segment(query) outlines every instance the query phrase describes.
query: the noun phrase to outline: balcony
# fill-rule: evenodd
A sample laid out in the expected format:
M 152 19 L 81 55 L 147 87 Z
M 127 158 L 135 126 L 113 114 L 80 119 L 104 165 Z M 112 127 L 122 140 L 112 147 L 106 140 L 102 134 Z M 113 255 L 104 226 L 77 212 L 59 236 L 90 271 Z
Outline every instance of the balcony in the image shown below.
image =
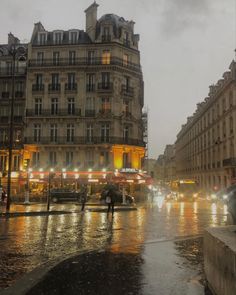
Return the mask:
M 69 113 L 68 110 L 69 109 L 59 109 L 55 110 L 47 109 L 42 109 L 39 115 L 37 112 L 36 114 L 35 109 L 27 109 L 26 112 L 26 117 L 48 117 L 52 118 L 57 117 L 72 117 L 81 116 L 81 109 L 74 109 L 74 110 L 73 114 Z
M 77 90 L 77 83 L 66 83 L 65 86 L 65 91 L 68 92 L 76 92 Z
M 107 82 L 109 83 L 98 83 L 98 85 L 97 92 L 102 93 L 109 93 L 113 92 L 113 83 Z
M 95 117 L 96 113 L 96 111 L 94 110 L 87 110 L 89 109 L 85 110 L 85 117 Z
M 32 92 L 44 92 L 44 84 L 33 84 L 32 87 Z
M 48 88 L 49 93 L 59 92 L 61 89 L 61 85 L 59 84 L 50 84 L 49 83 Z
M 28 64 L 29 68 L 34 68 L 51 67 L 78 66 L 84 67 L 91 66 L 91 67 L 96 66 L 100 66 L 98 65 L 104 66 L 104 62 L 104 61 L 101 56 L 97 58 L 77 58 L 73 59 L 67 58 L 60 58 L 58 64 L 54 65 L 53 59 L 44 59 L 39 66 L 39 61 L 36 59 L 29 60 Z M 141 68 L 140 64 L 129 62 L 129 61 L 124 63 L 124 62 L 123 58 L 117 57 L 115 56 L 111 56 L 109 60 L 109 64 L 106 64 L 105 66 L 114 66 L 112 65 L 120 66 L 124 68 L 129 69 L 136 72 L 140 72 Z
M 95 84 L 87 84 L 86 87 L 86 91 L 89 92 L 94 92 L 95 90 Z
M 18 116 L 14 115 L 13 122 L 17 124 L 18 123 L 23 123 L 23 116 Z M 5 124 L 9 124 L 9 118 L 6 114 L 5 116 L 1 116 L 0 119 L 0 123 Z
M 1 78 L 3 76 L 11 77 L 12 75 L 12 70 L 10 66 L 10 68 L 8 67 L 0 67 L 0 74 Z M 26 74 L 26 68 L 24 67 L 19 67 L 15 69 L 15 76 L 21 76 Z
M 21 141 L 17 140 L 13 140 L 13 149 L 22 149 L 23 147 L 23 143 Z M 4 140 L 0 140 L 0 148 L 5 149 L 7 149 L 9 146 L 9 144 L 7 140 L 3 141 Z
M 9 92 L 2 92 L 2 98 L 7 99 L 9 98 L 10 94 Z
M 127 87 L 127 85 L 122 85 L 121 93 L 124 97 L 129 98 L 133 98 L 134 96 L 134 88 L 132 87 Z
M 121 144 L 139 146 L 144 147 L 145 145 L 143 141 L 136 139 L 127 139 L 116 137 L 94 137 L 90 138 L 84 137 L 75 137 L 70 142 L 66 136 L 59 136 L 61 137 L 57 137 L 57 141 L 56 143 L 62 145 L 72 145 L 70 144 L 77 145 L 84 145 L 105 144 L 112 144 L 110 145 L 117 144 Z M 35 143 L 48 145 L 55 144 L 55 142 L 50 140 L 50 136 L 48 137 L 35 138 L 32 136 L 33 137 L 29 137 L 25 138 L 25 144 L 31 144 Z
M 24 94 L 24 92 L 22 91 L 16 91 L 15 94 L 15 98 L 23 98 Z
M 223 162 L 223 167 L 227 167 L 225 168 L 230 167 L 236 167 L 236 158 L 227 158 L 229 159 L 224 159 Z

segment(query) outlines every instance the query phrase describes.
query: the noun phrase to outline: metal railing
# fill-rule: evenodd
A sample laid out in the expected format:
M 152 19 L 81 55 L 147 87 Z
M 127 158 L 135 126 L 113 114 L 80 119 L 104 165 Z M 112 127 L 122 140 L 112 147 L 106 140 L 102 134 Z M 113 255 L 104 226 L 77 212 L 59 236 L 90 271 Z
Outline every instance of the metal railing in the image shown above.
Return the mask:
M 0 67 L 0 76 L 12 76 L 12 68 L 10 67 L 11 68 L 7 67 Z M 26 68 L 19 67 L 15 69 L 15 76 L 21 75 L 25 75 L 26 73 Z
M 113 65 L 120 66 L 136 71 L 140 71 L 142 67 L 138 64 L 127 61 L 125 61 L 121 58 L 117 57 L 110 57 L 109 62 L 110 63 L 107 63 L 107 59 L 105 60 L 101 57 L 97 57 L 99 58 L 77 58 L 73 59 L 73 63 L 72 64 L 71 59 L 67 58 L 61 58 L 59 59 L 57 64 L 55 65 L 53 61 L 53 59 L 45 59 L 39 63 L 40 62 L 36 59 L 32 59 L 28 61 L 28 66 L 31 67 L 49 67 L 54 66 L 52 67 L 65 66 L 104 66 L 102 65 L 106 66 Z
M 224 159 L 223 162 L 223 167 L 236 167 L 236 158 L 227 158 L 229 159 Z
M 35 109 L 26 109 L 26 117 L 36 117 L 34 116 L 41 117 L 46 117 L 69 116 L 81 116 L 81 109 L 74 109 L 74 111 L 73 113 L 67 109 L 56 109 L 58 110 L 52 109 L 42 109 L 39 115 Z
M 113 83 L 109 82 L 107 83 L 98 83 L 97 91 L 102 92 L 111 92 L 113 89 Z
M 65 86 L 65 91 L 77 91 L 77 83 L 66 83 Z
M 61 86 L 58 82 L 57 84 L 49 84 L 48 86 L 48 90 L 49 92 L 60 91 L 61 90 Z
M 33 92 L 44 91 L 44 84 L 32 84 L 32 90 Z
M 145 147 L 145 144 L 143 141 L 136 139 L 117 137 L 89 137 L 91 138 L 83 137 L 74 137 L 73 140 L 69 140 L 69 142 L 67 136 L 63 136 L 57 137 L 56 142 L 54 139 L 52 143 L 50 140 L 50 136 L 46 137 L 41 137 L 36 140 L 36 138 L 32 137 L 27 137 L 26 136 L 24 144 L 32 144 L 34 143 L 52 145 L 56 143 L 57 144 L 65 145 L 72 144 L 83 145 L 87 145 L 92 144 L 90 145 L 97 144 L 119 144 L 132 145 Z
M 95 117 L 96 113 L 96 111 L 94 110 L 87 110 L 89 109 L 85 110 L 85 117 Z
M 95 84 L 87 84 L 86 87 L 86 91 L 89 92 L 94 92 L 95 90 Z

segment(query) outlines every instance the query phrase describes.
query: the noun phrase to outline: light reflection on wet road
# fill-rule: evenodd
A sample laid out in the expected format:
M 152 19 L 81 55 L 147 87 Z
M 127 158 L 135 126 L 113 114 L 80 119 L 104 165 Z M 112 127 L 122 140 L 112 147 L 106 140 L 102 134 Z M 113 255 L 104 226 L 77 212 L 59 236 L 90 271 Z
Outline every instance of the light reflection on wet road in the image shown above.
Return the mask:
M 139 252 L 143 245 L 159 241 L 169 241 L 180 237 L 191 236 L 202 234 L 205 227 L 211 226 L 224 225 L 227 220 L 227 208 L 222 204 L 212 204 L 204 201 L 192 202 L 163 202 L 155 199 L 150 203 L 138 205 L 138 211 L 116 212 L 113 218 L 102 212 L 93 212 L 87 211 L 84 213 L 75 212 L 71 214 L 44 216 L 31 216 L 5 219 L 0 218 L 0 271 L 3 275 L 0 279 L 0 287 L 5 287 L 24 273 L 30 271 L 38 265 L 53 258 L 62 257 L 67 254 L 79 251 L 101 249 L 108 250 L 113 253 L 125 253 L 130 254 Z M 51 209 L 73 211 L 78 210 L 78 206 L 67 204 L 65 205 L 56 205 Z M 26 208 L 29 210 L 40 210 L 40 206 L 34 205 Z M 19 212 L 20 207 L 16 208 Z

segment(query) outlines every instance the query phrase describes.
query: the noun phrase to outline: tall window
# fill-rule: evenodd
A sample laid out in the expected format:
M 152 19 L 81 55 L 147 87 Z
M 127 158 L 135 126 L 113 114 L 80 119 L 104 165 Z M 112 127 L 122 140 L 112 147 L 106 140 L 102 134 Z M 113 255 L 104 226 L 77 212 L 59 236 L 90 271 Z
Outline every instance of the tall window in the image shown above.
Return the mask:
M 92 168 L 94 164 L 94 151 L 92 150 L 86 150 L 86 155 L 85 153 L 86 159 L 86 164 L 87 168 Z
M 75 73 L 68 73 L 68 84 L 71 88 L 72 87 L 75 85 Z
M 53 65 L 59 65 L 59 63 L 60 53 L 58 52 L 53 52 Z
M 230 117 L 229 119 L 230 133 L 231 135 L 234 131 L 233 124 L 233 117 Z
M 130 106 L 128 101 L 124 101 L 124 104 L 123 105 L 125 114 L 128 115 L 130 112 Z
M 101 127 L 101 141 L 104 142 L 109 142 L 110 138 L 110 127 L 108 123 L 104 123 L 106 124 L 102 124 Z
M 103 30 L 102 41 L 111 41 L 111 39 L 110 28 L 108 27 L 104 27 Z
M 87 97 L 86 100 L 85 115 L 88 116 L 94 116 L 95 114 L 95 98 L 93 97 Z
M 3 143 L 7 141 L 8 133 L 6 129 L 0 129 L 0 142 Z
M 42 98 L 35 98 L 35 115 L 41 115 L 42 113 Z
M 87 56 L 87 60 L 88 64 L 94 64 L 95 62 L 95 51 L 88 51 Z
M 58 114 L 58 98 L 52 98 L 51 101 L 51 115 L 55 115 Z
M 127 126 L 125 126 L 123 130 L 123 138 L 125 143 L 128 143 L 129 135 L 129 127 Z
M 40 85 L 39 86 L 43 84 L 43 78 L 42 74 L 36 74 L 36 85 Z
M 86 130 L 86 141 L 89 142 L 93 142 L 93 137 L 94 133 L 93 124 L 89 123 L 88 125 L 87 123 Z
M 100 151 L 99 163 L 101 167 L 105 167 L 109 165 L 109 152 L 107 151 L 102 151 L 101 153 Z
M 59 83 L 59 74 L 58 73 L 54 73 L 53 75 L 52 73 L 52 85 L 58 85 Z
M 74 124 L 67 124 L 67 142 L 73 142 L 74 140 Z
M 51 124 L 50 127 L 50 141 L 52 142 L 56 142 L 57 140 L 58 129 L 57 128 L 57 124 Z
M 52 167 L 56 166 L 57 162 L 57 155 L 55 151 L 50 151 L 49 154 L 49 163 L 51 167 Z
M 63 33 L 61 32 L 55 32 L 54 35 L 54 43 L 57 44 L 61 44 L 62 42 L 63 37 Z
M 128 66 L 128 55 L 127 54 L 123 54 L 123 64 L 124 66 Z
M 38 65 L 42 65 L 44 60 L 44 52 L 37 52 L 37 63 Z
M 105 88 L 109 88 L 110 84 L 110 73 L 108 72 L 103 72 L 101 73 L 102 83 L 102 88 L 107 89 Z
M 32 155 L 32 164 L 34 167 L 38 167 L 40 163 L 40 153 L 38 152 L 33 152 Z
M 78 32 L 70 32 L 70 41 L 72 44 L 76 44 L 78 39 Z
M 40 45 L 42 45 L 46 44 L 47 38 L 47 34 L 45 33 L 39 33 L 38 36 L 38 41 Z
M 131 77 L 125 76 L 125 87 L 126 91 L 129 91 L 130 87 L 130 78 Z
M 19 171 L 20 165 L 20 156 L 18 155 L 14 155 L 13 160 L 13 171 Z
M 102 98 L 101 99 L 101 111 L 104 112 L 110 112 L 111 110 L 111 105 L 110 98 L 108 97 L 104 97 Z
M 67 102 L 68 100 L 68 114 L 70 115 L 74 115 L 75 113 L 75 99 L 73 98 L 68 98 Z
M 95 74 L 87 74 L 87 91 L 94 91 L 95 89 Z
M 102 64 L 108 65 L 109 63 L 110 65 L 111 58 L 111 54 L 109 50 L 104 50 L 102 54 Z
M 74 51 L 69 51 L 69 63 L 70 65 L 74 65 L 75 64 L 76 52 Z
M 73 163 L 73 152 L 71 151 L 67 151 L 66 154 L 66 159 L 65 163 L 66 161 L 66 166 L 71 166 Z
M 41 124 L 34 124 L 34 130 L 33 128 L 34 136 L 34 141 L 36 142 L 40 142 L 41 138 Z
M 5 155 L 1 155 L 0 158 L 0 171 L 6 171 L 7 161 L 7 156 Z

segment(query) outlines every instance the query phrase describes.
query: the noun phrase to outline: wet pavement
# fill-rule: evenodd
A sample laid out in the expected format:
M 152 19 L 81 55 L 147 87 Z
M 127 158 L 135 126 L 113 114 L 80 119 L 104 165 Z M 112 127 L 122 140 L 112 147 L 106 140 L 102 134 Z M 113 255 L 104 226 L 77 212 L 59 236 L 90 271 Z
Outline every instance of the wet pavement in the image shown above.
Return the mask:
M 69 214 L 45 216 L 26 216 L 10 218 L 0 218 L 0 287 L 5 288 L 10 285 L 17 279 L 37 266 L 52 259 L 75 253 L 75 257 L 50 272 L 46 278 L 47 282 L 40 285 L 31 294 L 79 294 L 95 294 L 111 294 L 204 294 L 202 271 L 202 240 L 199 236 L 207 226 L 225 225 L 227 221 L 227 207 L 222 204 L 210 204 L 205 201 L 191 202 L 164 202 L 155 199 L 152 203 L 137 205 L 137 211 L 116 212 L 113 218 L 104 212 L 87 211 L 83 213 L 79 213 L 77 205 L 55 205 L 51 210 L 61 210 L 73 212 Z M 27 206 L 27 210 L 42 210 L 42 205 Z M 51 293 L 41 289 L 44 284 Z M 76 256 L 86 250 L 91 253 Z M 62 293 L 57 288 L 60 282 L 60 289 L 64 288 Z M 21 210 L 22 206 L 14 209 Z M 195 236 L 197 239 L 188 239 Z M 60 277 L 57 272 L 61 272 Z

